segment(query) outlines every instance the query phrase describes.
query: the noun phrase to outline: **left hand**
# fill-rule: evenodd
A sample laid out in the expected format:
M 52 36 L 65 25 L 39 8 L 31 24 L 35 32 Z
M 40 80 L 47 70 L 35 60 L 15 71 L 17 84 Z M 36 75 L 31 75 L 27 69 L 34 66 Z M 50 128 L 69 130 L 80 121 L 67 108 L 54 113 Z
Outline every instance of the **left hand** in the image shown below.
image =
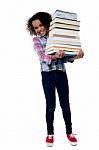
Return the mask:
M 84 51 L 83 53 L 82 48 L 75 57 L 71 58 L 73 60 L 83 58 L 84 54 Z

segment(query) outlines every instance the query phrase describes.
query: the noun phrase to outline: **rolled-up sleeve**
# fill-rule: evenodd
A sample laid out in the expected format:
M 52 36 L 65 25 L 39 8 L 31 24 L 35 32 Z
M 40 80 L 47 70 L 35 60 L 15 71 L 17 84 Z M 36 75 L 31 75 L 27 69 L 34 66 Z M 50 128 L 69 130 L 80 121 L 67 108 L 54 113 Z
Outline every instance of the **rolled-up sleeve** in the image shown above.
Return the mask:
M 36 52 L 39 58 L 40 62 L 46 62 L 47 64 L 51 64 L 52 56 L 50 55 L 46 55 L 42 45 L 41 44 L 38 38 L 39 37 L 34 37 L 33 40 L 33 45 Z

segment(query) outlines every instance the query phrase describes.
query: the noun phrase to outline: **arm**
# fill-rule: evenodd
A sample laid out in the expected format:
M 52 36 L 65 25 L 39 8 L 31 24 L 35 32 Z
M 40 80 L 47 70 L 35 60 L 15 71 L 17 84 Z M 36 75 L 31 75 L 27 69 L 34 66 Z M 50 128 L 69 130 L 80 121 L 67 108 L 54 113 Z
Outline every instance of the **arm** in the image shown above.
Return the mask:
M 40 42 L 38 38 L 39 37 L 34 37 L 33 42 L 34 44 L 34 48 L 36 52 L 39 57 L 40 61 L 43 61 L 48 63 L 49 65 L 53 59 L 62 58 L 64 56 L 64 52 L 63 51 L 59 51 L 59 53 L 57 53 L 54 55 L 46 55 L 44 49 L 43 51 L 43 47 Z
M 46 55 L 43 49 L 43 47 L 40 42 L 38 38 L 39 37 L 34 37 L 33 40 L 34 48 L 39 58 L 39 60 L 47 63 L 50 64 L 52 59 L 52 56 L 48 55 Z

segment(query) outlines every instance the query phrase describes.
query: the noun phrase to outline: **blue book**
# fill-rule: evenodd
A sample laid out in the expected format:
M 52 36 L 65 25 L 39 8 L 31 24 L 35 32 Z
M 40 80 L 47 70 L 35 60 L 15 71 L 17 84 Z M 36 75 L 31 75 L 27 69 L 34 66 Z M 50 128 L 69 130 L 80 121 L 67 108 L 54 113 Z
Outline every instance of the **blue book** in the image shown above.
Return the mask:
M 67 19 L 73 20 L 77 20 L 77 13 L 69 12 L 64 11 L 60 10 L 57 9 L 54 13 L 52 17 L 53 19 L 57 17 Z

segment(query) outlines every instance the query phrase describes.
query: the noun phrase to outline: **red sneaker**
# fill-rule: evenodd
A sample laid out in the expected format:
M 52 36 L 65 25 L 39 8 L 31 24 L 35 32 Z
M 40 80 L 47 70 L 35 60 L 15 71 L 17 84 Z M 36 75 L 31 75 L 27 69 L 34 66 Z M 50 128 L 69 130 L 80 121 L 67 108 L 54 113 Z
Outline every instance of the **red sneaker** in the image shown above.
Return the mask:
M 74 135 L 75 134 L 67 134 L 67 137 L 69 141 L 72 146 L 76 146 L 77 144 L 77 140 Z
M 52 147 L 54 142 L 54 139 L 53 135 L 47 135 L 46 139 L 46 143 L 48 147 Z

